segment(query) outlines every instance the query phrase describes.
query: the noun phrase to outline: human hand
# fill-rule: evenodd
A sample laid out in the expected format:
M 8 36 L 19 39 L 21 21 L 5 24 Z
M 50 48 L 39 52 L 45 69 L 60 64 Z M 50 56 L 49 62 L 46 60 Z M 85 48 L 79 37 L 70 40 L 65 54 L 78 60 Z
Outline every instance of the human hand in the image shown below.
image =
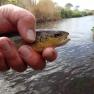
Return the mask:
M 23 45 L 17 50 L 14 43 L 7 37 L 0 37 L 0 71 L 6 71 L 10 69 L 11 68 L 19 72 L 22 72 L 27 69 L 27 66 L 29 66 L 36 70 L 40 70 L 44 68 L 46 64 L 45 60 L 51 61 L 55 60 L 57 56 L 57 54 L 55 50 L 53 50 L 55 49 L 50 47 L 45 49 L 44 50 L 41 54 L 40 54 L 34 51 L 31 47 L 32 46 L 27 45 Z M 0 32 L 1 32 L 5 33 L 11 31 L 18 31 L 20 35 L 24 40 L 24 41 L 29 42 L 33 43 L 31 42 L 35 41 L 36 36 L 35 27 L 36 23 L 35 18 L 32 14 L 32 13 L 22 8 L 18 7 L 14 5 L 9 4 L 7 5 L 1 6 L 0 9 Z

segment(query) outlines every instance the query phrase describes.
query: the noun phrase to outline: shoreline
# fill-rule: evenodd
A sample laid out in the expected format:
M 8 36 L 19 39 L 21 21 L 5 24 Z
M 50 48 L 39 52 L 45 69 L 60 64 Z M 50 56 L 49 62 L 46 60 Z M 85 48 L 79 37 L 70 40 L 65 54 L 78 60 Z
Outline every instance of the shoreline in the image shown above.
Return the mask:
M 40 19 L 36 18 L 36 23 L 41 24 L 42 23 L 51 22 L 58 21 L 63 19 L 76 18 L 83 17 L 87 17 L 85 16 L 81 16 L 77 17 L 72 17 L 62 18 L 50 19 L 44 19 L 38 18 Z M 92 15 L 86 15 L 89 16 L 94 16 Z

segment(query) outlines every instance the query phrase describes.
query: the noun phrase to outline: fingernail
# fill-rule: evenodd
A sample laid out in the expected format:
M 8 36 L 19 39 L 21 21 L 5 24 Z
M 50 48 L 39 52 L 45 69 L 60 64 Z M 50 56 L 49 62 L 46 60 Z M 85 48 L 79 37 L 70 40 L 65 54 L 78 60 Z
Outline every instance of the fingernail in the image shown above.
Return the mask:
M 30 28 L 27 32 L 27 39 L 31 41 L 32 42 L 36 41 L 35 40 L 35 34 L 33 30 L 31 29 Z

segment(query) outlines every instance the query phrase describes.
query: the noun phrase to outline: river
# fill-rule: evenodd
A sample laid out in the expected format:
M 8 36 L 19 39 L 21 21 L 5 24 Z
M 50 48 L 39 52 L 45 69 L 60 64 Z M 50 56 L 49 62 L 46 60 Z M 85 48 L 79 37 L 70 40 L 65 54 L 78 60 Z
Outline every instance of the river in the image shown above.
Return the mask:
M 36 71 L 29 68 L 24 72 L 22 73 L 18 73 L 11 70 L 8 71 L 3 73 L 0 73 L 0 94 L 94 94 L 94 32 L 91 31 L 91 30 L 94 25 L 94 16 L 85 16 L 87 17 L 72 18 L 64 19 L 59 21 L 46 23 L 44 24 L 38 25 L 37 28 L 47 28 L 64 30 L 68 32 L 69 32 L 71 40 L 65 45 L 57 48 L 56 49 L 58 53 L 58 58 L 53 62 L 48 62 L 46 67 L 44 70 L 40 71 Z

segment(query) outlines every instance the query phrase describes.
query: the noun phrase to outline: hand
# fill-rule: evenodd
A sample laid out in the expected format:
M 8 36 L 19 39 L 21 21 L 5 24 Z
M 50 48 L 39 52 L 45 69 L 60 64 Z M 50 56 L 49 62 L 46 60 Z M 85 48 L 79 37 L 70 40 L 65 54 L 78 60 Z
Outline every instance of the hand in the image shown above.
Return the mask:
M 44 49 L 44 51 L 40 54 L 36 52 L 28 45 L 23 45 L 17 50 L 14 43 L 8 38 L 6 37 L 1 37 L 0 40 L 0 71 L 6 71 L 11 68 L 19 72 L 21 72 L 25 70 L 26 70 L 27 66 L 29 66 L 33 68 L 34 69 L 39 70 L 44 68 L 46 64 L 45 61 L 45 60 L 52 61 L 56 59 L 57 55 L 56 51 L 52 48 L 51 47 Z M 20 35 L 24 40 L 24 41 L 28 42 L 32 42 L 35 41 L 36 36 L 35 27 L 36 23 L 35 18 L 32 14 L 32 13 L 26 10 L 21 8 L 14 5 L 9 4 L 7 5 L 1 6 L 0 9 L 0 32 L 1 32 L 5 33 L 11 31 L 18 31 Z

